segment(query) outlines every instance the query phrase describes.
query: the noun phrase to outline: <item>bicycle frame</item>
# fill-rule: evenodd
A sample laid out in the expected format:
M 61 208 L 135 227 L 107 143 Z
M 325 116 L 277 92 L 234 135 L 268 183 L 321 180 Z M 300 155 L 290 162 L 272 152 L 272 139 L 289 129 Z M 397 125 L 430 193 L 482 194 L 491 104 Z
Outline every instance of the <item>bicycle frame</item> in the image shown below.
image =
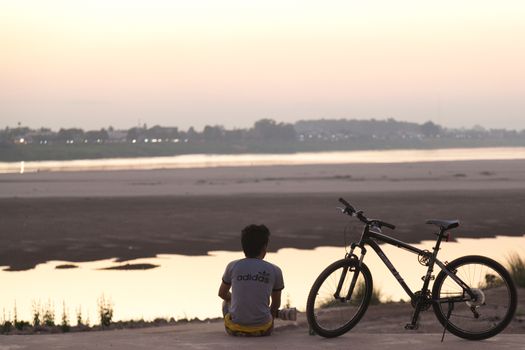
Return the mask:
M 361 255 L 359 259 L 360 266 L 367 251 L 364 245 L 369 245 L 376 253 L 398 282 L 410 298 L 415 308 L 411 323 L 407 325 L 407 328 L 416 328 L 419 315 L 423 308 L 430 303 L 450 303 L 477 299 L 475 295 L 468 286 L 458 277 L 453 272 L 449 271 L 444 263 L 437 259 L 437 255 L 444 235 L 444 230 L 440 230 L 432 253 L 419 249 L 399 240 L 379 232 L 376 232 L 370 229 L 370 225 L 366 224 L 363 230 L 359 243 L 352 243 L 350 252 L 345 257 L 358 259 L 354 253 L 355 248 L 359 247 L 361 251 Z M 376 240 L 386 243 L 419 255 L 428 258 L 428 268 L 426 274 L 423 279 L 423 285 L 419 295 L 415 293 L 410 289 L 394 266 L 380 247 Z M 436 263 L 442 270 L 463 289 L 463 296 L 435 299 L 433 298 L 429 301 L 426 297 L 429 287 L 430 282 L 433 278 L 432 272 Z M 351 282 L 346 300 L 350 300 L 354 288 L 357 281 L 358 274 L 354 274 L 354 277 Z M 340 279 L 336 294 L 339 295 L 346 274 L 346 270 Z M 468 297 L 464 295 L 468 293 Z

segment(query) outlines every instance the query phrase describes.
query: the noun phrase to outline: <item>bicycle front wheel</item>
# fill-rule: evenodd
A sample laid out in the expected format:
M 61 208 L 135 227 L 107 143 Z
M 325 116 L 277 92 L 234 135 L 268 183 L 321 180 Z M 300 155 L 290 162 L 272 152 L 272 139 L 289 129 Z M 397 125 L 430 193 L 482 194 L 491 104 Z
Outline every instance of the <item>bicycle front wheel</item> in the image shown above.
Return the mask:
M 434 284 L 432 293 L 433 299 L 440 301 L 433 304 L 433 309 L 440 323 L 452 333 L 462 338 L 473 340 L 479 340 L 491 337 L 502 331 L 511 322 L 517 306 L 517 295 L 516 288 L 509 273 L 502 265 L 491 259 L 481 256 L 465 256 L 452 261 L 447 265 L 447 269 L 467 285 L 476 297 L 471 299 L 466 291 L 443 270 L 438 275 Z M 464 298 L 469 300 L 451 302 L 454 298 L 459 299 Z M 447 321 L 449 311 L 450 315 Z
M 315 333 L 328 338 L 340 336 L 356 325 L 364 314 L 369 304 L 373 289 L 372 278 L 369 270 L 365 264 L 359 265 L 358 261 L 349 259 L 342 259 L 328 266 L 319 276 L 314 283 L 310 291 L 307 302 L 307 316 L 309 324 Z M 351 284 L 355 287 L 350 291 Z

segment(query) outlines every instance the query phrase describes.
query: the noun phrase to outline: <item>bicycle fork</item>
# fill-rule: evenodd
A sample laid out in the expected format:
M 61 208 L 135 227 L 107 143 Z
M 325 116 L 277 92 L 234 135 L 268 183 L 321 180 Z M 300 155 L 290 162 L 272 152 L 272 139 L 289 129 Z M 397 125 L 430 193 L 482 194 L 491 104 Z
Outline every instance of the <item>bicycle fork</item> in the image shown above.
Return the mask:
M 358 278 L 358 274 L 353 274 L 351 282 L 347 293 L 345 297 L 341 297 L 341 290 L 343 286 L 348 270 L 353 271 L 355 270 L 355 267 L 345 267 L 343 271 L 339 280 L 337 288 L 335 294 L 334 292 L 334 297 L 339 300 L 342 301 L 346 302 L 350 301 Z
M 333 296 L 340 301 L 347 302 L 351 300 L 359 275 L 359 273 L 353 274 L 347 293 L 345 297 L 341 297 L 341 291 L 349 269 L 351 272 L 356 270 L 355 269 L 359 267 L 366 253 L 366 249 L 364 247 L 360 247 L 361 249 L 361 256 L 358 260 L 357 256 L 353 254 L 354 250 L 357 245 L 352 244 L 350 253 L 346 254 L 345 258 L 350 259 L 356 261 L 359 261 L 357 266 L 353 266 L 349 268 L 345 267 L 340 277 L 336 291 Z

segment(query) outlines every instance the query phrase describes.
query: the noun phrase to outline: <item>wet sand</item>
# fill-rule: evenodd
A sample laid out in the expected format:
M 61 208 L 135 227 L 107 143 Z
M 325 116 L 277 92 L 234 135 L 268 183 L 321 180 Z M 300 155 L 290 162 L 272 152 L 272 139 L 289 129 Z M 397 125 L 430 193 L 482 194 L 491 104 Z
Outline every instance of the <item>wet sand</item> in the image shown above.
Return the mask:
M 428 162 L 414 163 L 313 165 L 227 167 L 187 169 L 74 172 L 48 172 L 17 174 L 0 174 L 0 197 L 6 198 L 21 197 L 92 197 L 179 196 L 235 195 L 246 194 L 335 193 L 336 195 L 348 193 L 368 193 L 458 190 L 504 190 L 525 189 L 525 160 L 489 160 L 483 161 Z
M 525 235 L 523 216 L 525 212 L 525 161 L 462 161 L 395 164 L 371 164 L 287 166 L 165 170 L 99 172 L 13 174 L 0 176 L 0 266 L 8 266 L 14 270 L 28 269 L 48 260 L 87 261 L 116 257 L 122 260 L 166 254 L 200 255 L 215 250 L 240 250 L 239 231 L 249 223 L 264 223 L 272 230 L 271 251 L 286 247 L 311 248 L 318 246 L 343 246 L 345 242 L 343 231 L 347 225 L 349 230 L 346 240 L 357 239 L 360 227 L 356 220 L 344 216 L 335 209 L 338 197 L 343 196 L 371 217 L 380 218 L 399 226 L 390 234 L 409 243 L 432 239 L 433 228 L 423 223 L 429 218 L 460 219 L 462 224 L 453 233 L 453 237 L 486 237 L 498 235 Z

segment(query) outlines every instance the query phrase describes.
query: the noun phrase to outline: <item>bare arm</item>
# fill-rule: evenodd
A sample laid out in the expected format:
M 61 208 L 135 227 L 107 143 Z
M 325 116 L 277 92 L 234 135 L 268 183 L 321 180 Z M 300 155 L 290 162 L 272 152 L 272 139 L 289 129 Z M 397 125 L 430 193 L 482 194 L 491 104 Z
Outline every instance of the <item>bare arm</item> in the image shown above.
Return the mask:
M 229 291 L 231 285 L 221 282 L 221 284 L 218 292 L 218 296 L 224 300 L 229 302 L 230 300 L 231 302 L 231 294 Z
M 271 313 L 273 318 L 276 318 L 278 313 L 279 308 L 281 304 L 281 290 L 277 291 L 273 291 L 271 295 L 271 303 L 270 307 Z

